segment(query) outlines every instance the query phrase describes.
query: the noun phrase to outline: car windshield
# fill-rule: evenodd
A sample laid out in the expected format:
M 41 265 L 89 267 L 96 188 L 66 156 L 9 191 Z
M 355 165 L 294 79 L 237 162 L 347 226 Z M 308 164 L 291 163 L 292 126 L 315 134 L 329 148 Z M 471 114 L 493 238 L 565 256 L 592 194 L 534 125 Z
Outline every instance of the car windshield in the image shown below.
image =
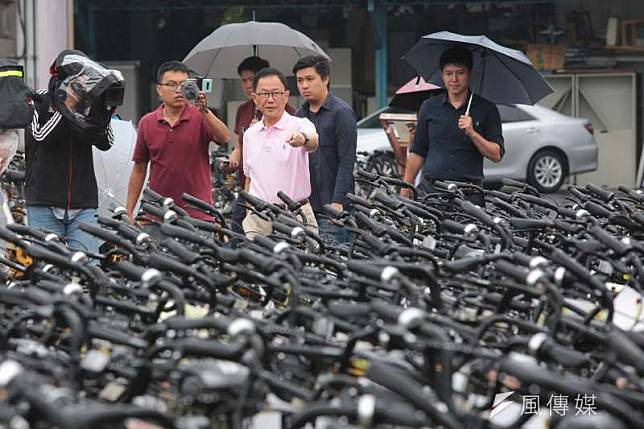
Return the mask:
M 385 113 L 414 113 L 408 110 L 386 106 L 386 107 L 379 109 L 365 117 L 357 122 L 357 128 L 361 129 L 368 128 L 382 128 L 379 119 L 380 114 Z

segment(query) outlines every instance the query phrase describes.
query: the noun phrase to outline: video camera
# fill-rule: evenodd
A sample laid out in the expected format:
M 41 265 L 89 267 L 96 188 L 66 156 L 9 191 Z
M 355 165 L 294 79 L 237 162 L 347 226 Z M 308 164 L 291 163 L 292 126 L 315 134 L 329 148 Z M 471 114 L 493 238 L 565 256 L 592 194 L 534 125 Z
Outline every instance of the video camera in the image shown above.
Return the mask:
M 204 78 L 190 78 L 185 81 L 181 84 L 180 89 L 182 96 L 187 100 L 192 101 L 196 100 L 199 92 L 202 91 L 206 93 L 212 92 L 212 86 L 213 82 L 212 79 Z
M 116 108 L 123 104 L 125 84 L 124 79 L 120 71 L 106 68 L 106 67 L 86 57 L 81 51 L 64 51 L 56 60 L 54 64 L 55 72 L 52 89 L 55 94 L 55 101 L 59 111 L 76 125 L 82 128 L 102 128 L 108 124 Z M 74 99 L 74 103 L 66 103 L 66 99 L 70 98 Z

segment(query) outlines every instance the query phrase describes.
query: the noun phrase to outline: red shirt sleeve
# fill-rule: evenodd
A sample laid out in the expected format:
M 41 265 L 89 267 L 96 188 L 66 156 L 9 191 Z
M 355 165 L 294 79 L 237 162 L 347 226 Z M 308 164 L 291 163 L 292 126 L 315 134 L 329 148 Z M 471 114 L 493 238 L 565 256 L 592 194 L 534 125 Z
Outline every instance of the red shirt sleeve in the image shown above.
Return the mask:
M 135 162 L 148 162 L 150 158 L 149 151 L 146 140 L 146 121 L 141 119 L 137 132 L 137 137 L 132 160 Z
M 222 144 L 222 142 L 217 142 L 214 137 L 210 128 L 205 118 L 201 114 L 197 112 L 198 117 L 201 121 L 201 129 L 202 143 L 208 146 L 211 141 L 218 144 Z
M 243 107 L 242 109 L 243 104 L 238 107 L 236 114 L 234 128 L 234 133 L 238 135 L 238 136 L 241 135 L 241 126 L 242 128 L 241 119 L 242 113 Z

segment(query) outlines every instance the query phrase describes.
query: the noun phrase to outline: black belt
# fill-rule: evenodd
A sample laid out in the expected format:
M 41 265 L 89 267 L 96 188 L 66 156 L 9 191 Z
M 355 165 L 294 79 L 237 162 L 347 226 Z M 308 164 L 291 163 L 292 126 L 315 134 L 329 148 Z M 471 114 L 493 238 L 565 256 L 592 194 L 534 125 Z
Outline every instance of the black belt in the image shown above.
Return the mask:
M 274 203 L 273 205 L 283 210 L 286 210 L 287 208 L 286 204 L 282 203 Z M 309 203 L 308 197 L 303 199 L 297 202 L 299 204 L 302 206 L 303 206 Z

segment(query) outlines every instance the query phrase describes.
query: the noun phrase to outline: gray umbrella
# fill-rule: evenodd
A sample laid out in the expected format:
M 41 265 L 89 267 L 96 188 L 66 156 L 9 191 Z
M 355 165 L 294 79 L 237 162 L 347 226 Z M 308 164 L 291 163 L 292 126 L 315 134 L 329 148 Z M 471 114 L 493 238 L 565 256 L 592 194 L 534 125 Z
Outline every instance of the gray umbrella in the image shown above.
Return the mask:
M 272 67 L 276 68 L 287 75 L 292 74 L 292 68 L 299 58 L 309 55 L 322 55 L 329 59 L 327 54 L 313 41 L 302 33 L 293 29 L 282 23 L 249 21 L 245 23 L 224 25 L 218 28 L 198 43 L 184 59 L 184 63 L 193 70 L 201 75 L 216 78 L 238 78 L 237 69 L 238 64 L 247 57 L 257 55 L 269 61 Z
M 466 45 L 473 53 L 473 73 L 470 83 L 471 91 L 497 104 L 533 104 L 554 91 L 534 67 L 528 57 L 520 51 L 502 46 L 483 36 L 469 36 L 443 31 L 424 36 L 401 58 L 409 64 L 428 82 L 443 86 L 440 74 L 440 57 L 443 51 L 455 45 Z

